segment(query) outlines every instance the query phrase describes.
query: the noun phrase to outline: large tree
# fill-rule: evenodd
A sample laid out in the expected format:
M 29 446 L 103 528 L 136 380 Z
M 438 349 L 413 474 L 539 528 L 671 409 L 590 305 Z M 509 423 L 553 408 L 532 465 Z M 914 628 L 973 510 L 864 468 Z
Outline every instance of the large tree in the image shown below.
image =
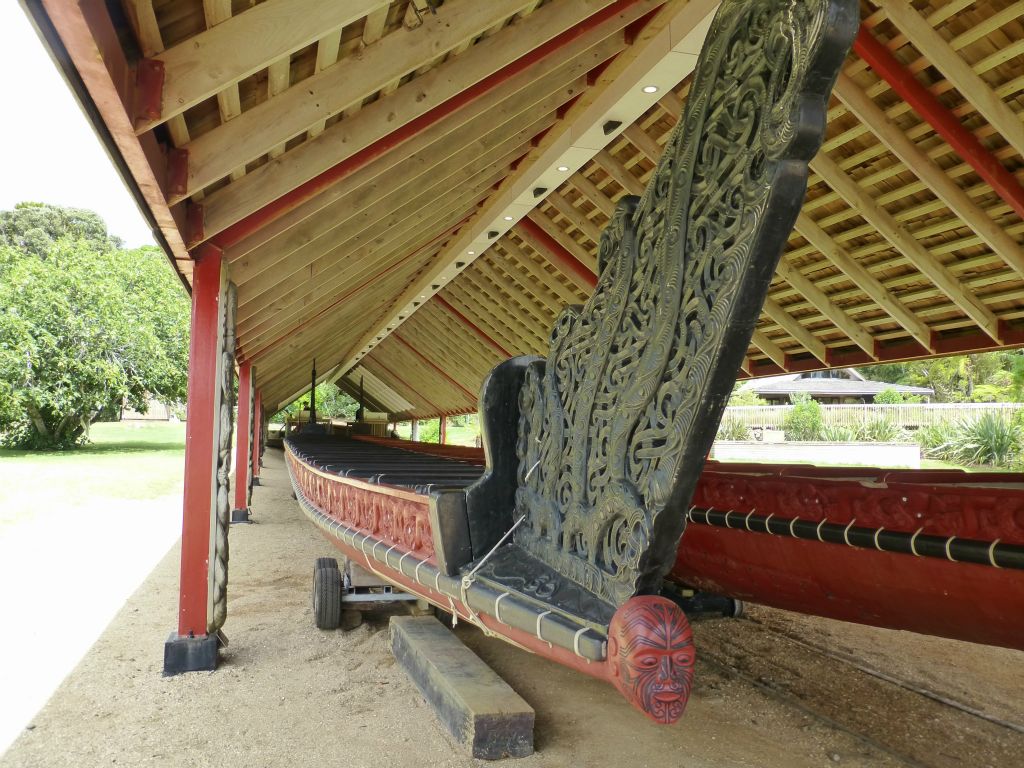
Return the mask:
M 126 404 L 143 411 L 150 396 L 169 402 L 185 400 L 187 377 L 188 299 L 159 250 L 153 247 L 122 251 L 95 214 L 45 207 L 32 213 L 55 212 L 56 223 L 41 215 L 31 217 L 30 238 L 8 227 L 0 252 L 0 442 L 21 447 L 67 447 L 86 440 L 90 423 L 104 410 Z M 64 226 L 69 221 L 85 222 L 84 229 Z M 57 233 L 50 242 L 41 233 Z M 0 213 L 0 221 L 12 221 Z

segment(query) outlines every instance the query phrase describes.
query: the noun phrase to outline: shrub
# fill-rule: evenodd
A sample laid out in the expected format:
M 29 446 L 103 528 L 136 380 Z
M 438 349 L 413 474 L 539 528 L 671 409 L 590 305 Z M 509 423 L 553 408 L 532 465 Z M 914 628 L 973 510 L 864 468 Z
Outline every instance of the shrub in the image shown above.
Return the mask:
M 853 428 L 840 425 L 825 425 L 822 430 L 821 439 L 829 442 L 856 442 L 859 438 L 857 431 Z
M 910 442 L 910 438 L 906 431 L 893 420 L 884 416 L 877 416 L 864 424 L 860 431 L 861 439 L 868 442 L 889 443 Z
M 736 389 L 731 395 L 728 404 L 730 406 L 763 406 L 769 403 L 759 396 L 752 390 Z
M 1021 452 L 1024 434 L 1018 425 L 993 413 L 987 413 L 976 421 L 962 422 L 959 426 L 955 440 L 955 455 L 962 462 L 967 464 L 1006 467 L 1011 465 Z
M 824 424 L 820 404 L 812 399 L 807 394 L 791 395 L 793 407 L 786 416 L 783 424 L 786 440 L 795 441 L 810 441 L 819 440 L 823 434 Z
M 750 429 L 737 418 L 725 417 L 720 424 L 717 435 L 717 439 L 728 441 L 747 441 L 751 439 Z
M 958 426 L 952 422 L 945 421 L 922 427 L 918 429 L 914 436 L 915 440 L 920 446 L 925 457 L 939 460 L 956 461 L 956 443 L 958 432 Z
M 900 392 L 892 388 L 885 388 L 874 397 L 874 404 L 901 404 L 906 401 L 904 395 Z

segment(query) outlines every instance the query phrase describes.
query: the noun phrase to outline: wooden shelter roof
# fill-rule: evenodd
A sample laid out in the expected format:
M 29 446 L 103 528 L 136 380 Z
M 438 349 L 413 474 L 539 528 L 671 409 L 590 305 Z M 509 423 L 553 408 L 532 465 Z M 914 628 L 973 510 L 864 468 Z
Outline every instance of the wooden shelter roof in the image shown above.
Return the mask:
M 480 383 L 491 366 L 510 355 L 545 352 L 549 329 L 562 306 L 585 301 L 595 281 L 597 241 L 620 196 L 641 193 L 687 98 L 690 74 L 716 3 L 710 0 L 350 0 L 22 0 L 187 284 L 196 258 L 212 247 L 222 251 L 238 289 L 238 355 L 253 362 L 266 404 L 285 403 L 302 391 L 313 356 L 323 374 L 351 392 L 363 379 L 373 402 L 404 418 L 474 411 Z M 834 94 L 825 146 L 815 161 L 805 206 L 769 293 L 742 375 L 759 376 L 1024 344 L 1024 2 L 1012 0 L 862 0 L 862 34 Z M 889 85 L 895 75 L 903 78 L 903 93 Z

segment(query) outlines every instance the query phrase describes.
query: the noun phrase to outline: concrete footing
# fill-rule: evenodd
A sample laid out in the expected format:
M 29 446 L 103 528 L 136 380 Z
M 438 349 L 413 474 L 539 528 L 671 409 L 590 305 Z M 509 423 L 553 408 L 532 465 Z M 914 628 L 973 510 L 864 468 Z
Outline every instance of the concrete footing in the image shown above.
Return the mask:
M 251 521 L 249 508 L 231 509 L 230 524 L 246 523 L 250 523 Z
M 222 641 L 218 635 L 210 635 L 202 637 L 183 637 L 172 631 L 165 643 L 164 654 L 163 676 L 167 677 L 187 672 L 200 671 L 215 671 L 218 663 L 218 651 Z
M 528 756 L 533 753 L 534 710 L 500 677 L 434 617 L 392 617 L 390 630 L 392 652 L 429 703 L 439 720 L 460 745 L 474 758 L 491 759 Z

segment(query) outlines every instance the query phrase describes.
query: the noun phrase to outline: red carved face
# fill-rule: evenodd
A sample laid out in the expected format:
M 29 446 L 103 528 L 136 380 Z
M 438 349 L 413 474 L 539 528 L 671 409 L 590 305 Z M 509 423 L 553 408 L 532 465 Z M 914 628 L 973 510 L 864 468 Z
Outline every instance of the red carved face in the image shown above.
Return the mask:
M 685 709 L 691 690 L 695 659 L 692 631 L 682 610 L 670 600 L 655 596 L 639 596 L 631 599 L 615 612 L 609 628 L 609 648 L 608 659 L 615 684 L 629 701 L 656 722 L 670 724 L 677 721 Z

